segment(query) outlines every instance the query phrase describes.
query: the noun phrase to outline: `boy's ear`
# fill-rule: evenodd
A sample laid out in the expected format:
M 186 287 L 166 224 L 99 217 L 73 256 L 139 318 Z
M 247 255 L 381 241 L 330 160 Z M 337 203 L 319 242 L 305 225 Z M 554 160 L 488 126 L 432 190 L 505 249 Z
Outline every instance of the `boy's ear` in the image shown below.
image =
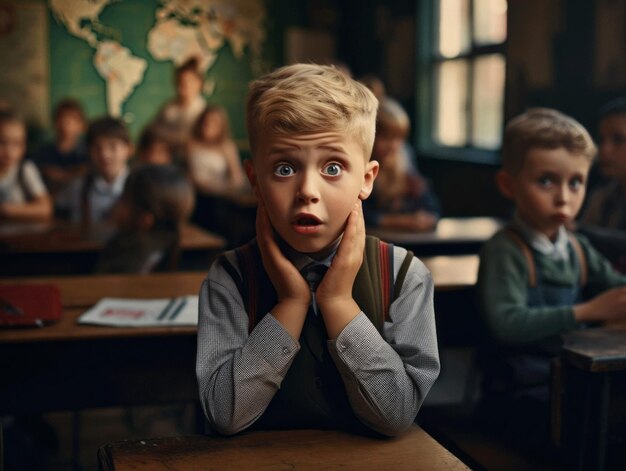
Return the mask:
M 499 170 L 495 176 L 497 186 L 501 193 L 506 197 L 513 200 L 515 194 L 514 185 L 514 177 L 510 173 L 505 170 Z
M 367 163 L 364 178 L 364 183 L 359 193 L 359 199 L 363 200 L 367 199 L 370 195 L 372 191 L 374 182 L 379 170 L 379 164 L 376 160 L 372 160 Z
M 256 176 L 254 171 L 254 167 L 251 159 L 247 159 L 243 161 L 244 165 L 244 169 L 250 184 L 253 189 L 256 189 Z
M 140 228 L 144 230 L 148 230 L 152 228 L 154 226 L 155 222 L 155 218 L 153 214 L 148 212 L 143 212 L 139 214 L 138 220 L 137 220 Z

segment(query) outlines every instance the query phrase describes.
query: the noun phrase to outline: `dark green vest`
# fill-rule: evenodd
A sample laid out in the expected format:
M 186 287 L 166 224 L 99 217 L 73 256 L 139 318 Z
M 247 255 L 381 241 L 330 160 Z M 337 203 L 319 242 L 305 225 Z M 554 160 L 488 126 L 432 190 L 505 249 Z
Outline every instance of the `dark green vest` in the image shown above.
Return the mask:
M 327 349 L 328 338 L 321 314 L 316 316 L 310 307 L 300 338 L 301 347 L 279 389 L 263 414 L 251 427 L 259 429 L 281 429 L 302 428 L 341 429 L 364 433 L 371 432 L 357 418 L 351 408 L 342 379 Z M 409 251 L 401 266 L 394 287 L 393 246 L 368 235 L 366 242 L 363 263 L 357 274 L 353 288 L 353 297 L 361 309 L 380 332 L 388 314 L 389 306 L 398 296 L 413 256 Z M 224 267 L 235 280 L 249 315 L 249 332 L 277 303 L 276 293 L 263 267 L 256 240 L 236 250 L 241 277 L 224 256 L 221 260 Z

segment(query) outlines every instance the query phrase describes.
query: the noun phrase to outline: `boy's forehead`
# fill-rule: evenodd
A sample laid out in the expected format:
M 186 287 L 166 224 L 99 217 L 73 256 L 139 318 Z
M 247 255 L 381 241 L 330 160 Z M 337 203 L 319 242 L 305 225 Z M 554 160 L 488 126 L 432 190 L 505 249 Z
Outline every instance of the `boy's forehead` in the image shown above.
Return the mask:
M 92 146 L 95 145 L 102 146 L 121 145 L 125 146 L 130 147 L 131 144 L 124 139 L 116 136 L 100 135 L 102 136 L 97 136 L 93 138 Z
M 24 124 L 19 121 L 8 121 L 0 124 L 0 131 L 4 134 L 10 134 L 14 136 L 18 134 L 25 137 L 26 133 L 26 129 Z
M 533 146 L 526 151 L 522 166 L 522 170 L 553 165 L 557 165 L 561 168 L 566 169 L 577 169 L 588 170 L 593 162 L 582 153 L 572 151 L 564 147 L 548 148 Z
M 258 138 L 256 153 L 257 157 L 267 157 L 273 153 L 288 149 L 301 150 L 313 148 L 319 150 L 337 150 L 346 152 L 351 157 L 363 157 L 364 153 L 358 140 L 350 134 L 332 131 L 327 132 L 295 133 L 290 134 L 273 132 L 261 132 Z

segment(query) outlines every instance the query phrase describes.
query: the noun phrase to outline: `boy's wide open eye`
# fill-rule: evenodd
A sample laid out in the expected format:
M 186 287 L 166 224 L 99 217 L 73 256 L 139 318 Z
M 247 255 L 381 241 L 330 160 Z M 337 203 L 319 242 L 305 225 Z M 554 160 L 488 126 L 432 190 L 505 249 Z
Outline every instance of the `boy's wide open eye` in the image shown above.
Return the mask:
M 280 177 L 288 177 L 294 174 L 296 172 L 295 171 L 291 165 L 285 164 L 280 164 L 276 166 L 274 170 L 274 174 Z
M 336 163 L 330 163 L 324 167 L 323 172 L 326 175 L 334 177 L 340 175 L 342 171 L 342 168 L 340 164 Z
M 572 190 L 578 190 L 582 187 L 584 183 L 582 178 L 578 177 L 577 177 L 570 179 L 569 185 Z
M 549 188 L 552 182 L 551 178 L 546 176 L 541 176 L 537 181 L 538 184 L 543 188 Z

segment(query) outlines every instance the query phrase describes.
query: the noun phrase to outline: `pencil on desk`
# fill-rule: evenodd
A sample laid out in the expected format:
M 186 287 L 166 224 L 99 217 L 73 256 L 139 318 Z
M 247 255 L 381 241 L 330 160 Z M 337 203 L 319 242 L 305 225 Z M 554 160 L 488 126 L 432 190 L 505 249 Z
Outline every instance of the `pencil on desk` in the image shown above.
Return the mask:
M 176 298 L 170 298 L 169 302 L 167 304 L 163 310 L 160 313 L 157 318 L 157 320 L 162 320 L 166 318 L 168 312 L 172 307 L 176 300 Z
M 185 306 L 187 303 L 187 299 L 184 298 L 177 307 L 170 315 L 168 320 L 172 320 L 176 318 Z

